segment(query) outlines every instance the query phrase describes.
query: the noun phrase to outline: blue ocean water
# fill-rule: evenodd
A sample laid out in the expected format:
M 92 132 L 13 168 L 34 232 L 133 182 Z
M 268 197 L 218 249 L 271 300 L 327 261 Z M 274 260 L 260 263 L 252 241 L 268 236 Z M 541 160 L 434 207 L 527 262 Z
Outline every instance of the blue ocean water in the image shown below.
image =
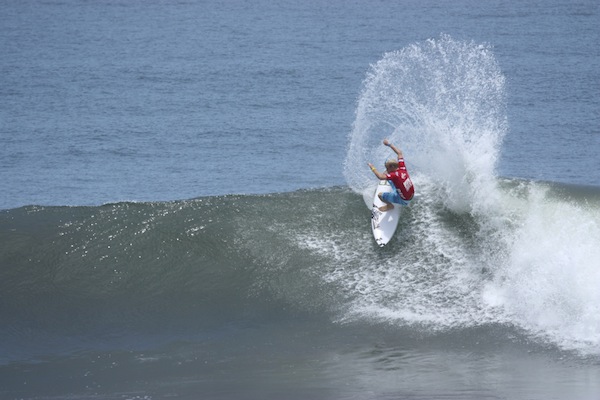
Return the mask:
M 162 398 L 263 399 L 597 399 L 600 391 L 600 170 L 596 154 L 600 148 L 599 3 L 590 0 L 529 2 L 339 1 L 37 1 L 3 2 L 0 11 L 0 398 L 158 399 Z M 380 142 L 387 136 L 404 150 L 418 196 L 403 212 L 397 234 L 387 247 L 378 249 L 369 232 L 369 211 L 364 204 L 375 181 L 365 162 L 381 163 L 390 153 Z
M 596 151 L 600 148 L 599 93 L 598 5 L 595 1 L 569 2 L 485 3 L 461 1 L 441 5 L 436 2 L 301 2 L 192 1 L 173 4 L 160 1 L 106 2 L 49 2 L 25 1 L 3 3 L 0 19 L 0 74 L 0 177 L 4 185 L 0 208 L 10 208 L 28 204 L 65 205 L 97 204 L 125 200 L 172 200 L 227 193 L 265 193 L 345 184 L 343 164 L 362 82 L 369 67 L 385 54 L 445 33 L 453 38 L 491 45 L 506 82 L 508 129 L 497 170 L 503 176 L 595 185 L 600 184 Z M 234 170 L 236 178 L 227 179 Z

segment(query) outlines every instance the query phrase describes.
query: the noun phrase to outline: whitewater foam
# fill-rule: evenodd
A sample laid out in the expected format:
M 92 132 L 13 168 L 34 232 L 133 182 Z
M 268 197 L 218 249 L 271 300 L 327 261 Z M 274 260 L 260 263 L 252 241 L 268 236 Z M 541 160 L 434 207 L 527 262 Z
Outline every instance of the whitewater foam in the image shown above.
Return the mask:
M 504 79 L 490 46 L 455 40 L 445 35 L 385 55 L 368 73 L 358 104 L 345 165 L 345 175 L 350 187 L 367 200 L 376 181 L 366 166 L 366 162 L 384 160 L 390 151 L 380 144 L 385 136 L 403 148 L 419 196 L 403 215 L 403 222 L 387 253 L 351 252 L 345 260 L 339 259 L 343 251 L 335 250 L 337 261 L 346 265 L 348 269 L 331 271 L 325 278 L 341 285 L 349 303 L 340 320 L 369 319 L 400 325 L 420 325 L 432 330 L 499 324 L 517 328 L 560 348 L 600 355 L 600 267 L 600 222 L 598 206 L 583 206 L 559 197 L 541 183 L 503 182 L 496 177 L 495 170 L 502 141 L 507 129 Z
M 549 196 L 550 187 L 539 184 L 530 184 L 525 188 L 526 196 L 519 220 L 520 224 L 512 234 L 512 244 L 508 258 L 495 273 L 494 280 L 484 290 L 484 299 L 491 306 L 502 307 L 513 323 L 535 334 L 546 338 L 564 348 L 575 349 L 585 352 L 600 353 L 600 255 L 600 214 L 598 208 L 587 208 Z

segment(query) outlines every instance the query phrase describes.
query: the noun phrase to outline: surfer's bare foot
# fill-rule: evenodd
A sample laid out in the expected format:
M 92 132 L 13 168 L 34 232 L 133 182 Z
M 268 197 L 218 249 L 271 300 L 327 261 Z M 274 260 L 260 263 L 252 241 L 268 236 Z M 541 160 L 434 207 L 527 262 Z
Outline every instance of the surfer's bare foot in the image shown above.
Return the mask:
M 383 212 L 388 211 L 393 209 L 395 207 L 392 205 L 386 205 L 379 207 L 379 210 Z

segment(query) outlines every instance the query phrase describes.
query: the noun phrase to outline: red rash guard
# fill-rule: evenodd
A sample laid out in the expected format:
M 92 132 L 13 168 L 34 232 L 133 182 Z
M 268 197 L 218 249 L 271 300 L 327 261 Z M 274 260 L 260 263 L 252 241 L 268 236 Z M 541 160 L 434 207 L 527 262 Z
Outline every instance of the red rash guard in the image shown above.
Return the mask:
M 391 173 L 387 173 L 386 176 L 387 179 L 392 181 L 394 185 L 398 191 L 401 197 L 405 200 L 411 200 L 414 195 L 414 187 L 406 168 L 405 163 L 403 158 L 398 158 L 398 164 L 399 168 Z

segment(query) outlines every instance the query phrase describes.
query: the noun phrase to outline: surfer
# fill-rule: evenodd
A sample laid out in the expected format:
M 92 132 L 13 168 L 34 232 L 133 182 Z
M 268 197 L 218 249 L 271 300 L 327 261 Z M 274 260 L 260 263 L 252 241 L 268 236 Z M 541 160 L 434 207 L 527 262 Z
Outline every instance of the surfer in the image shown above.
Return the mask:
M 397 154 L 397 160 L 391 159 L 385 161 L 386 173 L 378 171 L 372 163 L 367 163 L 378 179 L 383 180 L 387 179 L 395 190 L 391 192 L 379 193 L 379 198 L 386 204 L 378 209 L 383 212 L 394 208 L 393 203 L 408 206 L 414 195 L 414 187 L 407 170 L 404 160 L 402 151 L 394 145 L 390 143 L 388 139 L 384 139 L 383 144 L 391 148 Z

